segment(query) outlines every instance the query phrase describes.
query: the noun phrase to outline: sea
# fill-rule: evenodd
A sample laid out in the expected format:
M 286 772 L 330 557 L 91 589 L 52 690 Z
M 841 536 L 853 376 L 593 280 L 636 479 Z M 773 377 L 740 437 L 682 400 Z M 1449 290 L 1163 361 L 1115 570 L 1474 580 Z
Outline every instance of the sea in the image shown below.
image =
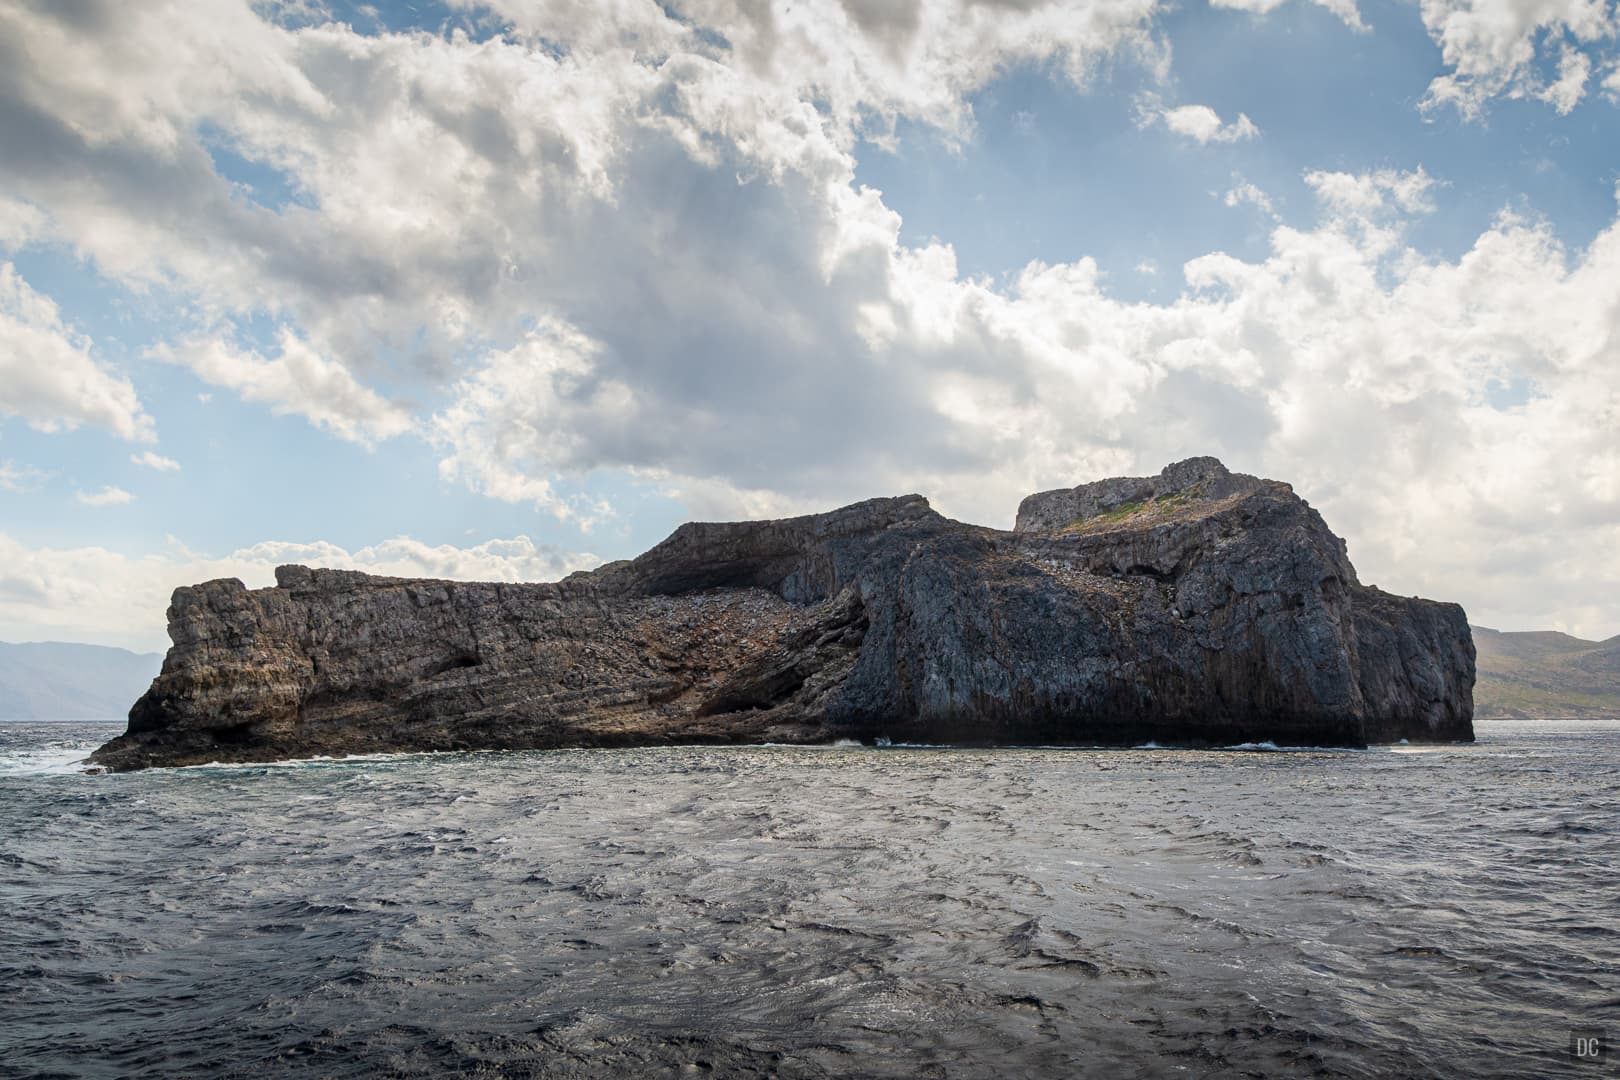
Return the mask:
M 1479 722 L 1477 744 L 1344 750 L 1017 749 L 716 747 L 419 755 L 88 774 L 78 762 L 121 723 L 0 724 L 0 1076 L 8 1077 L 1392 1077 L 1620 1076 L 1620 735 L 1620 721 Z

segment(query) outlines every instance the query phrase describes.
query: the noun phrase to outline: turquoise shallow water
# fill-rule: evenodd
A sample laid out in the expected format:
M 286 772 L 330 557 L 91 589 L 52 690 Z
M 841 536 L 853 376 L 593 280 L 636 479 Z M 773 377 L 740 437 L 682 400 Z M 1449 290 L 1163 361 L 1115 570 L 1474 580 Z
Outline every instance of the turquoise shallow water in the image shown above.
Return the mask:
M 1284 752 L 725 748 L 444 755 L 85 776 L 73 763 L 118 726 L 0 724 L 0 1076 L 358 1075 L 615 1076 L 1438 1076 L 1615 1075 L 1569 1056 L 1570 1029 L 1620 1027 L 1620 723 L 1484 723 L 1475 746 Z

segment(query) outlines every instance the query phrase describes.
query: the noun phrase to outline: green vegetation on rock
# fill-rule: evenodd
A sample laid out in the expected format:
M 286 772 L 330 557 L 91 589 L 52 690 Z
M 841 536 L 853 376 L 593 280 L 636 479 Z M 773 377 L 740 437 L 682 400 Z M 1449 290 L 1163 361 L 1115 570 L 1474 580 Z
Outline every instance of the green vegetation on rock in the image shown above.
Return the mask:
M 1589 641 L 1556 632 L 1504 632 L 1477 626 L 1472 629 L 1477 652 L 1477 677 L 1475 689 L 1475 715 L 1480 718 L 1620 717 L 1620 636 L 1600 642 Z
M 1108 510 L 1088 516 L 1080 516 L 1060 530 L 1060 534 L 1073 535 L 1101 530 L 1147 514 L 1154 520 L 1159 518 L 1170 519 L 1178 509 L 1192 505 L 1194 500 L 1186 491 L 1137 500 L 1128 500 Z

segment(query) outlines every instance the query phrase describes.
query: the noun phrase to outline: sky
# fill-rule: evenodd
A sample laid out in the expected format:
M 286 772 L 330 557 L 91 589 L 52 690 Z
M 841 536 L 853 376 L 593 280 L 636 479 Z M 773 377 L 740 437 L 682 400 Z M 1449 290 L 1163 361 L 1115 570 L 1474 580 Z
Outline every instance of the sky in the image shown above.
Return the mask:
M 1363 583 L 1463 604 L 1475 624 L 1606 637 L 1620 633 L 1620 18 L 1616 0 L 429 0 L 373 4 L 312 0 L 0 0 L 0 638 L 165 648 L 167 599 L 175 586 L 228 575 L 263 587 L 281 562 L 463 579 L 546 580 L 645 550 L 682 522 L 783 516 L 916 491 L 946 515 L 1003 528 L 1025 494 L 1215 454 L 1234 469 L 1290 482 L 1346 540 Z

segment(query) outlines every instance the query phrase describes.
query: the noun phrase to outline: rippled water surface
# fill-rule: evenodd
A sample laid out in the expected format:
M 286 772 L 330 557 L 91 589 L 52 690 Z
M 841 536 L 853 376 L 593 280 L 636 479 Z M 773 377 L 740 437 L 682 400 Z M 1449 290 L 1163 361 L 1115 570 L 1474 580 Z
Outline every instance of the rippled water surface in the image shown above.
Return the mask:
M 714 1076 L 1609 1076 L 1617 1069 L 1570 1058 L 1571 1027 L 1620 1028 L 1620 723 L 1480 723 L 1477 746 L 1347 752 L 1287 752 L 714 748 L 453 755 L 84 775 L 71 765 L 117 725 L 0 725 L 0 1076 L 301 1075 Z

